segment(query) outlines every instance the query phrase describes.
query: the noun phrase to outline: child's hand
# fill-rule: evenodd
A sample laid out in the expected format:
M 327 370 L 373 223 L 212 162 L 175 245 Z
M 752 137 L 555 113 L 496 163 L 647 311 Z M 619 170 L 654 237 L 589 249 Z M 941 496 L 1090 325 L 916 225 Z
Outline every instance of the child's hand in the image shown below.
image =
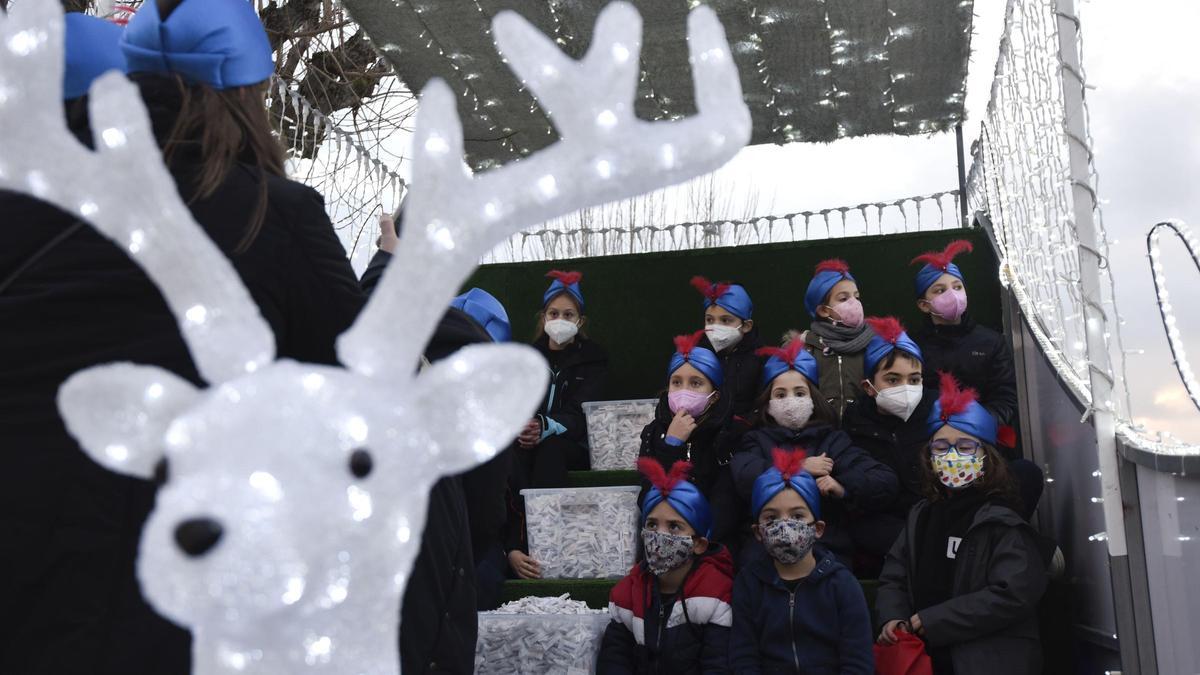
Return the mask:
M 926 634 L 921 620 L 918 614 L 914 614 L 910 619 L 909 623 L 912 633 L 922 637 Z
M 890 646 L 896 644 L 898 640 L 896 631 L 902 629 L 907 629 L 907 624 L 901 620 L 892 620 L 885 623 L 877 640 L 879 644 Z
M 377 241 L 377 246 L 382 250 L 389 253 L 394 253 L 399 241 L 392 215 L 381 215 L 379 219 L 381 234 Z
M 837 499 L 842 499 L 845 495 L 845 488 L 835 479 L 832 476 L 826 475 L 817 478 L 816 483 L 822 496 Z
M 671 422 L 667 431 L 667 434 L 686 442 L 695 430 L 697 426 L 695 419 L 685 410 L 680 410 L 674 417 Z
M 540 565 L 536 560 L 519 550 L 513 550 L 508 555 L 508 560 L 511 568 L 521 579 L 541 579 Z
M 815 477 L 829 476 L 835 463 L 823 453 L 814 457 L 808 457 L 804 460 L 803 469 Z
M 529 421 L 525 426 L 518 437 L 518 443 L 522 448 L 529 449 L 537 445 L 541 435 L 542 430 L 540 421 L 536 418 Z

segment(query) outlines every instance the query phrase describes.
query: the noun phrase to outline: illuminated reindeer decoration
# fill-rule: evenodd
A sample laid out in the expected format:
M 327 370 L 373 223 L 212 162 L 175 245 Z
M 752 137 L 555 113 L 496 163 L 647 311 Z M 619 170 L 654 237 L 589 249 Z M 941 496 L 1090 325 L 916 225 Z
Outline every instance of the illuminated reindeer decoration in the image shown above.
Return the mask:
M 750 119 L 722 28 L 713 12 L 701 6 L 688 19 L 699 116 L 675 122 L 647 123 L 633 117 L 642 22 L 630 4 L 610 3 L 598 20 L 592 47 L 582 62 L 572 61 L 520 17 L 507 11 L 494 18 L 494 34 L 500 50 L 556 122 L 562 141 L 529 159 L 474 177 L 463 163 L 462 134 L 451 90 L 438 80 L 425 87 L 414 147 L 414 188 L 396 257 L 358 321 L 338 341 L 343 368 L 274 360 L 274 338 L 230 264 L 192 220 L 163 165 L 135 88 L 118 74 L 105 75 L 92 89 L 89 108 L 97 151 L 81 146 L 65 127 L 59 98 L 62 70 L 61 13 L 57 0 L 26 0 L 0 21 L 0 188 L 28 193 L 87 220 L 130 254 L 162 291 L 209 389 L 200 389 L 157 367 L 113 363 L 76 373 L 60 388 L 59 408 L 69 430 L 93 459 L 114 472 L 165 481 L 142 535 L 138 574 L 145 595 L 159 612 L 193 631 L 195 673 L 398 673 L 398 609 L 424 526 L 428 492 L 437 479 L 484 462 L 513 439 L 545 393 L 547 367 L 534 350 L 516 345 L 471 346 L 416 375 L 414 365 L 452 297 L 486 250 L 524 227 L 582 208 L 656 189 L 718 168 L 750 138 Z M 401 323 L 412 332 L 397 346 L 394 329 Z

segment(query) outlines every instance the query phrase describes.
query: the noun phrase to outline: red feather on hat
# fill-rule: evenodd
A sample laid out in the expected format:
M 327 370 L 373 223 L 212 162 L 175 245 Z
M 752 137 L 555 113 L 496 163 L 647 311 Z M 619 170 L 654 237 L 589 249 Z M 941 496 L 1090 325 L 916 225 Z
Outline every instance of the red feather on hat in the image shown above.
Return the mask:
M 940 252 L 928 252 L 918 256 L 911 261 L 910 264 L 924 263 L 941 270 L 945 272 L 950 264 L 956 256 L 962 253 L 973 251 L 973 245 L 968 240 L 956 240 L 951 242 Z
M 582 278 L 582 273 L 577 271 L 568 271 L 552 270 L 545 275 L 546 278 L 551 278 L 559 281 L 565 285 L 570 286 L 578 283 Z
M 705 336 L 705 330 L 700 330 L 690 335 L 682 335 L 674 337 L 674 342 L 677 352 L 686 358 L 690 353 L 700 342 Z
M 637 462 L 638 469 L 647 479 L 665 498 L 681 481 L 686 481 L 693 467 L 693 463 L 686 461 L 678 461 L 673 464 L 668 475 L 659 460 L 649 457 L 640 457 Z
M 726 283 L 715 284 L 711 282 L 706 278 L 702 276 L 695 276 L 690 280 L 690 284 L 694 287 L 705 297 L 715 302 L 731 288 L 732 284 Z
M 779 470 L 785 481 L 798 474 L 803 471 L 803 463 L 808 454 L 802 449 L 798 449 L 790 451 L 777 447 L 772 450 L 774 468 Z
M 832 271 L 844 274 L 849 274 L 850 270 L 848 263 L 841 259 L 828 259 L 817 263 L 815 270 L 815 274 L 819 274 L 828 271 Z
M 971 403 L 976 402 L 978 398 L 977 391 L 973 388 L 961 389 L 958 381 L 951 373 L 944 371 L 939 371 L 940 389 L 939 401 L 941 405 L 941 418 L 944 422 L 952 416 L 965 411 Z
M 755 355 L 769 357 L 775 357 L 787 364 L 792 364 L 800 353 L 805 347 L 805 343 L 802 338 L 798 337 L 789 342 L 786 347 L 782 348 L 778 347 L 763 347 L 755 351 Z
M 867 317 L 866 322 L 875 334 L 885 341 L 892 344 L 896 344 L 905 330 L 902 324 L 894 317 Z

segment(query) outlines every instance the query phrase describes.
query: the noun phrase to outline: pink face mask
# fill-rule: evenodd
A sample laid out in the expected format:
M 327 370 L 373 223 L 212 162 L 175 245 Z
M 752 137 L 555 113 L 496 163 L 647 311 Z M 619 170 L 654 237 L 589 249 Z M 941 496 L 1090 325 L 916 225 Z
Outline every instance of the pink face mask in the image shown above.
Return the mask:
M 930 302 L 933 313 L 942 319 L 953 323 L 958 321 L 967 310 L 967 297 L 964 290 L 956 289 L 950 289 L 936 296 Z
M 672 413 L 677 413 L 681 410 L 685 411 L 693 417 L 699 417 L 707 408 L 712 394 L 703 394 L 689 390 L 679 390 L 668 393 L 668 404 Z
M 860 301 L 856 298 L 851 298 L 841 303 L 829 307 L 836 315 L 835 319 L 841 323 L 851 328 L 856 328 L 862 325 L 864 320 L 864 310 Z

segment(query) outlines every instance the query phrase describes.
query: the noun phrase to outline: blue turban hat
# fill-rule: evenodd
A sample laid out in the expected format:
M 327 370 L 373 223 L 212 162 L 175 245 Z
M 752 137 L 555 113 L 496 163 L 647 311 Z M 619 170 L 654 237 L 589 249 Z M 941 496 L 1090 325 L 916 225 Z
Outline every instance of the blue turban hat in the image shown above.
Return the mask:
M 491 294 L 479 288 L 473 288 L 465 293 L 454 298 L 451 303 L 451 307 L 464 311 L 481 325 L 496 342 L 506 342 L 511 340 L 511 325 L 506 311 L 502 304 Z
M 688 480 L 687 476 L 692 467 L 690 462 L 675 462 L 668 474 L 658 460 L 648 457 L 638 459 L 638 468 L 649 481 L 652 486 L 645 496 L 641 511 L 641 519 L 643 524 L 651 511 L 665 500 L 677 512 L 694 528 L 699 536 L 711 537 L 712 515 L 708 501 L 695 485 Z
M 774 465 L 757 478 L 752 489 L 752 515 L 756 520 L 767 503 L 786 488 L 790 487 L 798 493 L 808 506 L 815 519 L 820 519 L 821 513 L 820 492 L 812 475 L 801 468 L 806 455 L 803 451 L 788 451 L 776 447 L 773 451 Z
M 746 289 L 741 284 L 723 283 L 714 284 L 704 277 L 698 276 L 692 278 L 691 283 L 705 298 L 703 306 L 707 309 L 715 304 L 742 320 L 747 321 L 752 319 L 753 309 L 753 303 Z
M 553 270 L 545 275 L 553 280 L 543 295 L 543 308 L 547 305 L 558 295 L 565 292 L 572 296 L 582 312 L 584 305 L 584 299 L 579 283 L 583 277 L 582 273 L 574 271 L 568 272 Z
M 274 71 L 273 52 L 262 24 L 251 3 L 246 0 L 184 0 L 165 20 L 161 19 L 156 2 L 152 0 L 144 3 L 127 26 L 121 43 L 130 71 L 182 75 L 186 80 L 220 90 L 257 84 L 268 80 Z
M 64 101 L 86 95 L 92 83 L 103 74 L 111 70 L 126 72 L 126 61 L 119 45 L 123 29 L 114 23 L 86 14 L 71 12 L 64 15 L 64 38 L 65 56 L 63 96 Z
M 724 378 L 723 369 L 719 357 L 712 351 L 706 348 L 697 346 L 700 341 L 705 335 L 704 331 L 699 331 L 692 335 L 677 336 L 675 339 L 676 351 L 671 359 L 668 370 L 668 378 L 687 362 L 703 374 L 718 389 L 723 386 Z
M 819 379 L 818 365 L 815 359 L 804 347 L 804 341 L 799 338 L 791 340 L 785 348 L 765 347 L 756 351 L 757 355 L 769 357 L 763 367 L 761 387 L 766 390 L 775 378 L 789 370 L 795 370 L 803 375 L 813 386 L 817 386 Z
M 963 390 L 952 374 L 941 371 L 939 397 L 933 407 L 927 422 L 927 433 L 930 438 L 946 425 L 973 436 L 990 445 L 997 445 L 998 427 L 995 417 L 977 401 L 977 392 L 971 388 Z
M 850 273 L 848 264 L 844 261 L 839 259 L 831 259 L 820 262 L 815 269 L 815 275 L 808 285 L 805 295 L 805 306 L 810 316 L 816 317 L 818 307 L 823 303 L 825 299 L 836 284 L 844 280 L 854 281 L 854 277 Z
M 872 378 L 879 363 L 883 361 L 893 352 L 898 349 L 910 355 L 923 362 L 923 356 L 919 347 L 908 335 L 898 320 L 893 317 L 868 318 L 867 322 L 874 334 L 865 351 L 864 356 L 865 375 L 868 379 Z
M 973 245 L 968 240 L 956 240 L 949 243 L 942 252 L 928 252 L 913 259 L 910 264 L 921 262 L 925 263 L 918 272 L 915 279 L 915 291 L 918 298 L 922 297 L 929 288 L 944 274 L 949 274 L 961 280 L 966 281 L 959 267 L 952 262 L 953 258 L 961 253 L 973 251 Z

